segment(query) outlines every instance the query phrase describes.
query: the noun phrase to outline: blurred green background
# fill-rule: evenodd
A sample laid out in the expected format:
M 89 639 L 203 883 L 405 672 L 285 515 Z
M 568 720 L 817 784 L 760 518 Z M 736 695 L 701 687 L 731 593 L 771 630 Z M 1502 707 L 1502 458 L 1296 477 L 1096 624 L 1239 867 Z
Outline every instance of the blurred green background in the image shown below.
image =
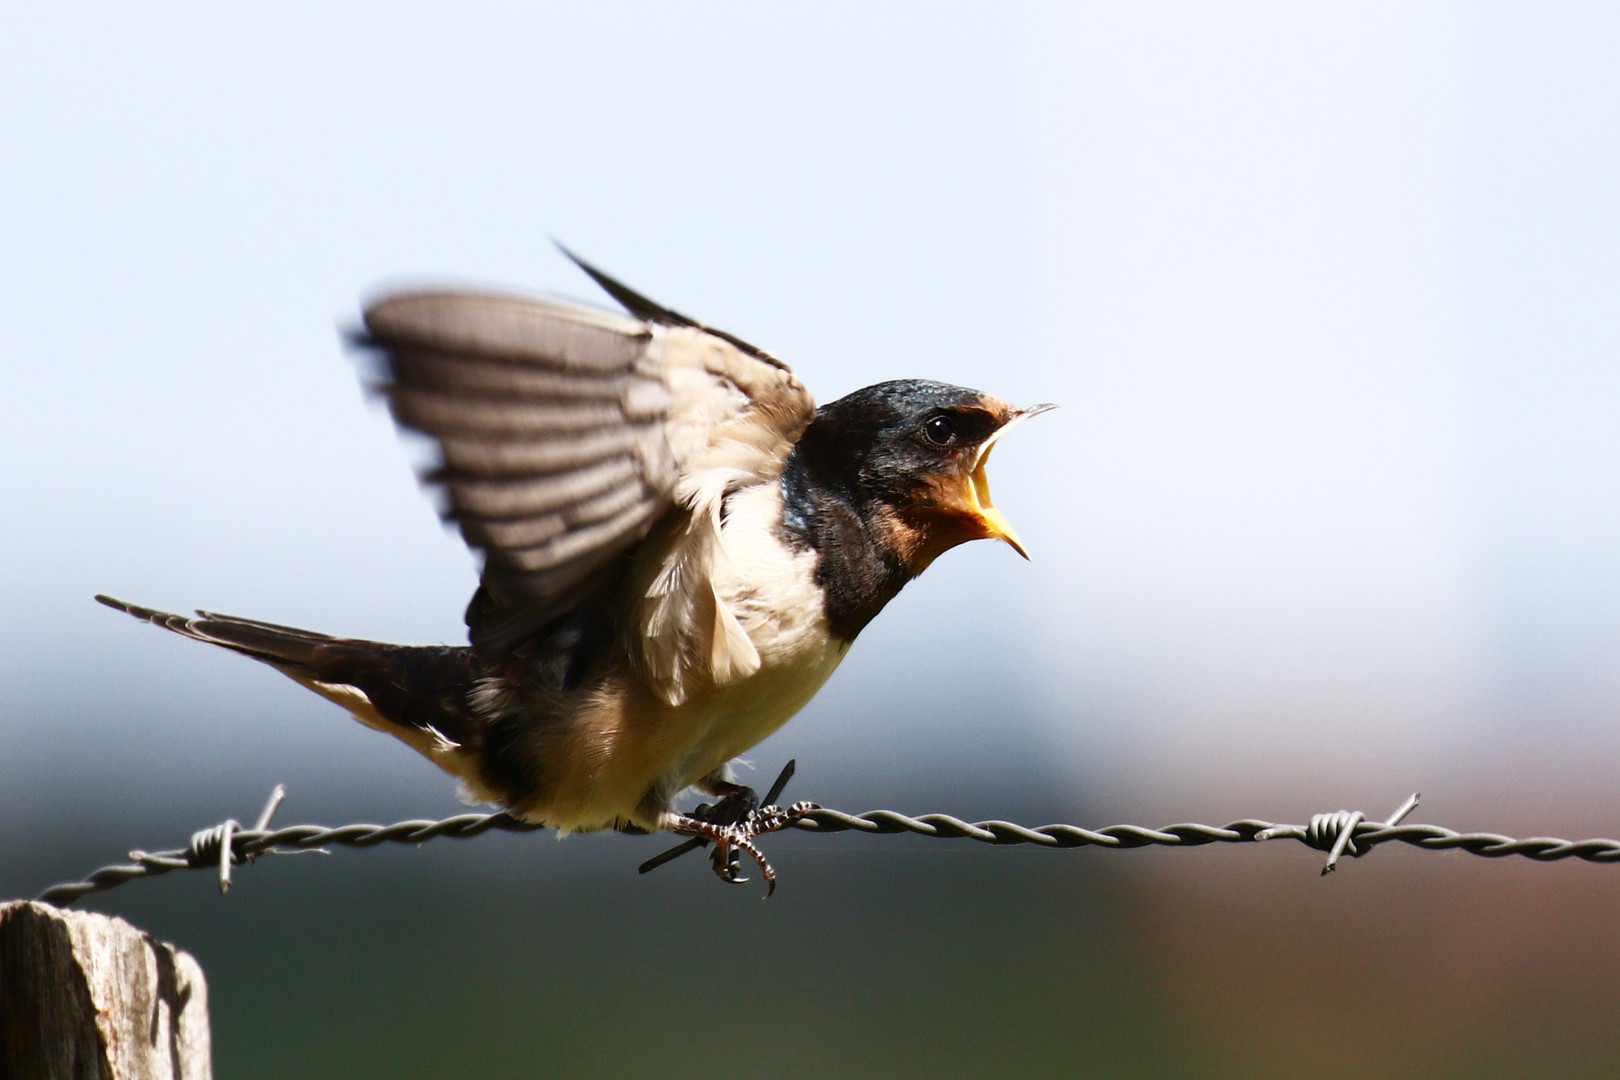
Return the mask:
M 5 527 L 0 539 L 0 897 L 22 896 L 231 816 L 250 820 L 275 782 L 290 788 L 280 822 L 381 822 L 459 812 L 449 781 L 413 755 L 260 666 L 135 625 L 90 602 L 94 592 L 396 641 L 457 641 L 476 567 L 421 494 L 386 416 L 365 398 L 337 340 L 367 292 L 401 282 L 473 283 L 594 298 L 553 236 L 654 298 L 775 350 L 824 401 L 883 377 L 934 377 L 1062 406 L 996 451 L 994 489 L 1035 559 L 976 544 L 945 557 L 871 626 L 821 697 L 753 755 L 762 787 L 789 756 L 801 766 L 789 795 L 833 805 L 1092 825 L 1305 818 L 1345 806 L 1382 816 L 1414 789 L 1426 795 L 1413 820 L 1517 835 L 1620 836 L 1620 362 L 1620 16 L 1612 5 L 820 5 L 813 9 L 575 4 L 249 8 L 63 6 L 0 15 L 0 304 Z M 781 1076 L 1611 1077 L 1620 1067 L 1616 869 L 1383 848 L 1325 880 L 1304 848 L 1046 852 L 904 838 L 772 836 L 781 887 L 773 900 L 716 883 L 698 857 L 637 877 L 660 838 L 511 836 L 260 861 L 223 900 L 206 875 L 173 875 L 87 900 L 193 952 L 208 974 L 220 1076 L 694 1076 L 740 1068 Z

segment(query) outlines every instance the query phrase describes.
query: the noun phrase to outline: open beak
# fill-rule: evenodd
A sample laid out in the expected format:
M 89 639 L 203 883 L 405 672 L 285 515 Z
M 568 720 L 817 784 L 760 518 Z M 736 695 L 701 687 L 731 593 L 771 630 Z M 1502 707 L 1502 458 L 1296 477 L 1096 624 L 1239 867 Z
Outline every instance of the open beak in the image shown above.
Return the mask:
M 993 447 L 1005 433 L 1032 417 L 1056 408 L 1054 403 L 1044 403 L 1013 411 L 1009 419 L 980 446 L 970 476 L 967 495 L 970 504 L 988 538 L 997 538 L 1006 542 L 1025 559 L 1030 557 L 1004 514 L 992 504 L 988 479 L 985 470 L 985 464 Z

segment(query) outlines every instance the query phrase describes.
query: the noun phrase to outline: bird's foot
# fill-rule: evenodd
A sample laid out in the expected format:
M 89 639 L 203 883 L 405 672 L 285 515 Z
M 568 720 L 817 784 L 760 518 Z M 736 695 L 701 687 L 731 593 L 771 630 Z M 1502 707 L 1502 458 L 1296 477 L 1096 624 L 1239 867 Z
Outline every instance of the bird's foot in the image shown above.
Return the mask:
M 755 837 L 787 827 L 819 807 L 813 802 L 798 802 L 785 809 L 775 804 L 796 769 L 795 761 L 789 760 L 764 798 L 764 807 L 752 789 L 716 778 L 710 790 L 724 796 L 715 805 L 701 804 L 689 815 L 670 813 L 666 819 L 669 830 L 692 838 L 641 864 L 640 872 L 644 874 L 688 852 L 713 843 L 712 862 L 715 872 L 724 882 L 739 884 L 749 879 L 739 876 L 740 855 L 745 852 L 754 859 L 767 886 L 766 898 L 775 891 L 775 871 L 753 841 Z
M 798 802 L 786 808 L 777 805 L 757 806 L 752 792 L 730 794 L 714 807 L 700 806 L 694 815 L 674 815 L 673 832 L 713 843 L 711 861 L 716 875 L 729 884 L 742 884 L 750 879 L 740 876 L 740 855 L 745 852 L 753 859 L 766 885 L 766 898 L 774 893 L 776 882 L 775 871 L 763 853 L 752 841 L 758 836 L 787 827 L 819 807 L 812 802 Z

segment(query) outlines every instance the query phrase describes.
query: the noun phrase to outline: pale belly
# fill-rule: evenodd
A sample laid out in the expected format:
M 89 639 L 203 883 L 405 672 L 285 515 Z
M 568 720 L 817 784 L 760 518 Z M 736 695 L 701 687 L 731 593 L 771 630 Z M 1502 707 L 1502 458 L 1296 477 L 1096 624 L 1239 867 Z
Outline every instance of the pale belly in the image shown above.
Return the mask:
M 693 729 L 703 733 L 679 771 L 681 787 L 689 786 L 718 769 L 768 737 L 804 707 L 822 687 L 848 651 L 848 643 L 825 636 L 814 648 L 801 651 L 788 662 L 764 666 L 758 673 L 698 704 L 701 714 L 692 718 Z
M 718 685 L 697 686 L 677 704 L 645 689 L 632 691 L 632 698 L 602 701 L 600 708 L 584 710 L 577 718 L 566 746 L 544 756 L 549 763 L 566 763 L 551 796 L 524 810 L 526 816 L 565 828 L 589 829 L 628 819 L 654 829 L 676 794 L 719 770 L 778 729 L 806 705 L 830 677 L 847 652 L 850 644 L 829 634 L 822 595 L 815 581 L 815 554 L 778 541 L 773 526 L 781 517 L 781 501 L 773 484 L 737 494 L 722 536 L 725 558 L 718 561 L 713 578 L 715 590 L 757 651 L 760 665 L 749 674 Z
M 636 708 L 614 707 L 603 711 L 600 725 L 587 714 L 570 732 L 567 743 L 545 756 L 558 782 L 543 797 L 515 809 L 520 816 L 567 831 L 598 829 L 629 820 L 648 829 L 660 829 L 662 817 L 682 790 L 711 775 L 775 731 L 809 702 L 834 671 L 848 649 L 848 644 L 819 633 L 800 640 L 792 651 L 765 651 L 761 668 L 749 677 L 671 705 L 645 693 L 638 696 Z

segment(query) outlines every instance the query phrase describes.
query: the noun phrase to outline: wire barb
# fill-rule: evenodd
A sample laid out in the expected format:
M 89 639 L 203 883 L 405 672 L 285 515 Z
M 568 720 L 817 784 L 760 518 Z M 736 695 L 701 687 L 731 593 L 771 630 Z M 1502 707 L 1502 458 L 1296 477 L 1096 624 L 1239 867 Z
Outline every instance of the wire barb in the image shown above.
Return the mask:
M 1329 852 L 1321 872 L 1323 876 L 1335 871 L 1340 857 L 1346 853 L 1359 858 L 1371 845 L 1358 849 L 1355 844 L 1358 829 L 1366 823 L 1364 811 L 1342 811 L 1315 814 L 1302 830 L 1296 826 L 1270 826 L 1256 834 L 1255 841 L 1263 841 L 1284 837 L 1296 839 L 1314 848 Z M 1414 793 L 1381 824 L 1367 825 L 1369 829 L 1394 829 L 1418 804 L 1421 793 Z
M 820 807 L 808 810 L 789 827 L 819 834 L 854 832 L 881 835 L 909 833 L 940 839 L 965 839 L 997 846 L 1028 845 L 1060 849 L 1088 847 L 1123 850 L 1154 846 L 1187 848 L 1216 844 L 1251 843 L 1287 838 L 1330 853 L 1323 874 L 1331 871 L 1342 853 L 1357 857 L 1383 843 L 1399 842 L 1425 850 L 1462 850 L 1486 859 L 1519 856 L 1542 862 L 1570 859 L 1609 864 L 1620 863 L 1620 840 L 1596 838 L 1576 841 L 1547 837 L 1512 838 L 1490 833 L 1461 833 L 1436 825 L 1402 824 L 1420 798 L 1415 794 L 1384 822 L 1368 822 L 1360 812 L 1319 813 L 1305 827 L 1246 818 L 1221 827 L 1186 822 L 1153 829 L 1127 823 L 1093 830 L 1065 823 L 1031 827 L 996 819 L 972 823 L 941 813 L 912 817 L 888 810 L 874 810 L 855 815 Z M 61 883 L 42 892 L 36 899 L 61 907 L 89 894 L 177 870 L 220 865 L 222 880 L 228 880 L 228 864 L 249 862 L 265 853 L 285 854 L 322 850 L 327 846 L 369 847 L 388 842 L 419 844 L 440 837 L 469 839 L 492 830 L 520 833 L 536 832 L 544 827 L 517 819 L 506 812 L 461 815 L 437 821 L 409 820 L 385 826 L 356 824 L 334 828 L 302 824 L 268 831 L 269 820 L 285 793 L 278 785 L 254 829 L 242 829 L 232 821 L 198 833 L 187 848 L 157 853 L 130 852 L 131 864 L 99 868 L 82 881 Z M 702 844 L 687 842 L 643 864 L 643 873 Z M 791 761 L 767 796 L 773 803 L 792 774 Z M 219 846 L 214 848 L 208 834 L 217 834 Z

